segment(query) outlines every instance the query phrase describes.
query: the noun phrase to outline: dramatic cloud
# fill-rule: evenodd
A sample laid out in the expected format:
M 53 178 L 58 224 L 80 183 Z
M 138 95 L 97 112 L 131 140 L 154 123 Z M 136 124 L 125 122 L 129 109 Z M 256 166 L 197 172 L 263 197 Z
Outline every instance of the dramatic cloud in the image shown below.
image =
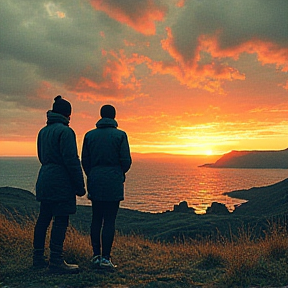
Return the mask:
M 66 12 L 61 12 L 61 6 L 58 10 L 55 4 L 38 1 L 21 1 L 20 3 L 16 1 L 5 1 L 1 6 L 0 25 L 5 28 L 1 30 L 0 38 L 1 40 L 0 50 L 1 72 L 5 74 L 5 78 L 1 77 L 0 93 L 5 95 L 12 94 L 22 102 L 24 102 L 23 95 L 28 96 L 33 88 L 41 87 L 43 81 L 62 83 L 65 87 L 74 78 L 79 78 L 88 65 L 97 65 L 93 53 L 97 48 L 97 38 L 91 36 L 91 30 L 83 31 L 78 29 L 85 24 L 81 18 L 74 18 L 73 14 L 79 12 L 71 6 L 65 7 Z M 22 89 L 19 87 L 22 82 Z
M 161 1 L 149 0 L 143 0 L 139 1 L 131 0 L 90 0 L 93 7 L 98 10 L 103 11 L 112 18 L 131 27 L 137 31 L 146 35 L 154 35 L 156 32 L 156 26 L 154 22 L 163 21 L 168 9 L 166 5 L 164 5 L 165 1 L 159 2 Z
M 231 49 L 252 40 L 252 39 L 272 42 L 282 47 L 287 47 L 288 43 L 287 34 L 287 28 L 288 22 L 287 17 L 288 3 L 284 0 L 274 0 L 276 1 L 263 0 L 259 1 L 255 0 L 244 0 L 240 2 L 236 0 L 228 1 L 224 0 L 214 1 L 201 0 L 203 1 L 187 1 L 183 9 L 181 16 L 173 28 L 175 35 L 178 49 L 185 59 L 189 59 L 191 54 L 189 52 L 190 48 L 196 48 L 197 44 L 197 40 L 200 35 L 213 35 L 218 34 L 219 46 L 221 50 Z
M 140 147 L 142 142 L 149 147 L 164 147 L 165 140 L 172 147 L 189 146 L 188 140 L 196 141 L 195 129 L 205 128 L 211 142 L 216 143 L 218 139 L 215 126 L 206 126 L 207 123 L 230 123 L 234 121 L 258 123 L 253 130 L 266 131 L 267 122 L 274 126 L 278 136 L 273 135 L 273 142 L 282 143 L 283 136 L 280 131 L 286 124 L 288 104 L 287 100 L 288 80 L 288 1 L 284 0 L 138 0 L 65 0 L 59 1 L 47 0 L 2 0 L 0 12 L 0 78 L 1 140 L 34 139 L 40 125 L 45 124 L 45 113 L 51 106 L 54 96 L 61 94 L 73 103 L 73 119 L 76 131 L 81 138 L 88 126 L 87 121 L 95 121 L 101 104 L 108 102 L 116 106 L 124 126 L 131 134 L 132 147 Z M 188 142 L 175 143 L 182 137 L 177 127 L 196 128 L 189 130 L 195 136 L 184 135 Z M 209 130 L 215 131 L 215 141 L 211 141 Z M 239 135 L 244 133 L 239 127 Z
M 141 83 L 135 76 L 134 70 L 136 64 L 141 64 L 142 60 L 135 55 L 129 59 L 125 56 L 124 51 L 122 51 L 118 54 L 112 51 L 110 52 L 103 51 L 103 55 L 108 58 L 106 64 L 103 68 L 102 75 L 102 80 L 97 82 L 93 80 L 86 77 L 81 77 L 76 87 L 75 92 L 80 93 L 82 99 L 86 99 L 96 101 L 102 101 L 107 98 L 108 99 L 120 100 L 127 99 L 132 100 L 137 97 L 141 95 L 140 89 L 141 87 Z
M 162 41 L 162 46 L 176 62 L 156 63 L 158 73 L 169 73 L 175 76 L 181 83 L 191 87 L 196 87 L 213 91 L 222 92 L 223 80 L 245 80 L 245 75 L 229 64 L 229 59 L 236 60 L 244 53 L 257 54 L 258 60 L 263 64 L 273 64 L 284 73 L 288 71 L 288 40 L 287 36 L 288 22 L 288 2 L 279 0 L 273 1 L 255 1 L 251 0 L 237 1 L 228 1 L 224 0 L 212 1 L 202 0 L 204 1 L 187 1 L 181 4 L 183 10 L 177 21 L 171 28 L 167 28 L 167 38 Z

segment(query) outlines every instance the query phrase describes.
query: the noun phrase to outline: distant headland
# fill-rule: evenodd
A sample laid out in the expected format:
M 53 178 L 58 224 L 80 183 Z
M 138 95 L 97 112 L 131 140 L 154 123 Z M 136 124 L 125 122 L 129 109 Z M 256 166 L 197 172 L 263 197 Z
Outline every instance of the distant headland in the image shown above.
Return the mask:
M 217 168 L 244 168 L 267 169 L 288 169 L 288 148 L 284 150 L 274 150 L 260 151 L 256 150 L 252 151 L 232 151 L 224 155 L 214 163 L 212 163 L 201 165 L 198 167 Z

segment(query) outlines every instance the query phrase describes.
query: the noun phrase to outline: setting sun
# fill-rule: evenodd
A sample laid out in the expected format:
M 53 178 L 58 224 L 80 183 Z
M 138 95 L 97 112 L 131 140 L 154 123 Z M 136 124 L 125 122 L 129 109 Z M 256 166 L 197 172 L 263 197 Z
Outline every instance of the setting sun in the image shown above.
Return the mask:
M 239 287 L 243 285 L 273 287 L 288 284 L 288 253 L 282 259 L 272 259 L 264 240 L 276 240 L 284 233 L 278 223 L 286 224 L 288 175 L 288 0 L 205 0 L 106 0 L 70 1 L 39 0 L 35 1 L 1 0 L 0 19 L 0 214 L 0 227 L 9 232 L 0 236 L 0 253 L 5 262 L 0 268 L 0 287 L 18 287 L 23 279 L 22 287 L 48 287 L 50 283 L 54 287 L 76 287 L 110 287 L 123 283 L 131 287 L 166 286 Z M 78 263 L 69 265 L 62 258 L 63 247 L 70 261 L 79 262 L 81 276 L 59 277 L 58 264 L 62 274 L 78 272 Z M 249 252 L 255 241 L 266 249 Z M 158 254 L 154 239 L 165 244 Z M 52 232 L 59 221 L 61 238 Z M 266 218 L 278 220 L 269 229 Z M 63 246 L 63 233 L 67 230 L 68 242 Z M 243 238 L 249 238 L 242 254 Z M 198 240 L 204 252 L 193 246 Z M 110 260 L 119 261 L 119 271 Z M 7 222 L 11 217 L 17 230 Z M 46 238 L 53 244 L 50 252 Z M 118 209 L 121 215 L 115 224 Z M 39 219 L 34 218 L 40 208 Z M 114 232 L 118 239 L 114 246 Z M 170 243 L 175 249 L 170 254 Z M 81 243 L 86 240 L 87 250 Z M 18 244 L 23 242 L 24 251 Z
M 213 151 L 211 150 L 207 150 L 205 154 L 208 156 L 213 155 Z
M 32 2 L 23 10 L 22 1 L 4 0 L 0 4 L 7 17 L 0 17 L 1 28 L 8 30 L 3 34 L 0 64 L 5 75 L 0 91 L 0 156 L 12 156 L 35 155 L 37 133 L 46 123 L 46 111 L 51 109 L 54 97 L 60 94 L 72 104 L 72 112 L 70 126 L 75 132 L 80 153 L 85 133 L 94 127 L 100 116 L 99 109 L 104 104 L 110 104 L 116 107 L 116 118 L 119 129 L 126 131 L 132 153 L 161 153 L 214 156 L 234 150 L 281 150 L 288 147 L 287 126 L 288 96 L 288 80 L 287 5 L 280 1 L 268 1 L 263 4 L 255 0 L 251 6 L 236 0 L 226 1 L 195 1 L 178 1 L 132 1 L 130 6 L 124 1 L 76 1 L 73 5 L 67 0 L 60 3 L 38 0 L 36 7 Z

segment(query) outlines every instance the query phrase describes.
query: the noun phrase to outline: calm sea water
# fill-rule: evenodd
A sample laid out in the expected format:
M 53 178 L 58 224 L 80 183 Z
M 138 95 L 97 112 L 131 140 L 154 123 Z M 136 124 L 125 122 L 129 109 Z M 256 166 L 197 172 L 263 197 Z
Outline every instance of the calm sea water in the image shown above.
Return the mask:
M 121 203 L 121 207 L 148 212 L 162 212 L 168 210 L 173 210 L 174 205 L 184 200 L 188 202 L 188 206 L 196 209 L 196 213 L 205 213 L 206 208 L 211 206 L 212 202 L 224 203 L 230 211 L 233 211 L 235 206 L 239 205 L 245 201 L 245 199 L 234 199 L 222 193 L 238 190 L 264 186 L 276 183 L 288 177 L 288 169 L 230 169 L 200 168 L 197 165 L 206 163 L 199 163 L 192 159 L 174 158 L 172 159 L 133 159 L 132 169 L 128 172 L 125 185 L 125 200 Z M 16 187 L 28 190 L 35 193 L 35 184 L 40 165 L 37 159 L 33 157 L 21 158 L 17 157 L 13 158 L 4 157 L 0 159 L 0 187 L 7 186 Z M 78 204 L 85 205 L 90 205 L 90 201 L 85 196 L 78 199 Z

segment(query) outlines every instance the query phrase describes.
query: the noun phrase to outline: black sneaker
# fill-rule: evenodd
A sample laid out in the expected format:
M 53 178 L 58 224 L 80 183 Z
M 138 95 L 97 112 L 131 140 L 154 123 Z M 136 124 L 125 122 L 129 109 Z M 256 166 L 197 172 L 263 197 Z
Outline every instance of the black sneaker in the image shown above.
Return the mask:
M 79 266 L 75 264 L 68 264 L 63 260 L 60 262 L 51 262 L 50 260 L 49 266 L 49 270 L 51 273 L 60 274 L 78 274 L 79 272 Z
M 33 268 L 36 269 L 43 269 L 48 267 L 48 263 L 49 264 L 47 259 L 45 259 L 47 258 L 43 256 L 39 257 L 35 256 L 37 257 L 33 257 Z

